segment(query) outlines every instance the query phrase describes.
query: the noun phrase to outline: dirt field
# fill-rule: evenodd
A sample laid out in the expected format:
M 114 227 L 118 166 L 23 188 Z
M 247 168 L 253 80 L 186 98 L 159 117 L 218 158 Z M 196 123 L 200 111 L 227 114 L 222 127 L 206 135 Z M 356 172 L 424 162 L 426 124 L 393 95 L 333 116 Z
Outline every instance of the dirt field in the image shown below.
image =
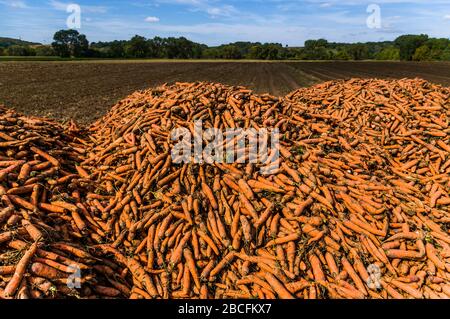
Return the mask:
M 260 93 L 268 92 L 275 95 L 283 95 L 299 87 L 334 79 L 344 79 L 354 77 L 400 78 L 407 77 L 413 78 L 418 77 L 450 87 L 450 63 L 346 62 L 282 62 L 278 63 L 218 62 L 187 63 L 111 62 L 0 62 L 0 103 L 24 113 L 55 118 L 62 121 L 73 118 L 82 123 L 88 123 L 101 116 L 116 102 L 134 91 L 168 82 L 183 81 L 212 81 L 235 85 L 244 85 Z

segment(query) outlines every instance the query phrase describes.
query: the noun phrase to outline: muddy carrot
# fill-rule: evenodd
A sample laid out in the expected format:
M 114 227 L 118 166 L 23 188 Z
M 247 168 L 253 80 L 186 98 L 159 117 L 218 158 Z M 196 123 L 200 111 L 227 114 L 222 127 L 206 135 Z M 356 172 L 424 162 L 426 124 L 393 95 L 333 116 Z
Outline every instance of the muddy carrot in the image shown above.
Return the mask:
M 265 273 L 265 279 L 270 285 L 277 295 L 282 299 L 294 299 L 294 297 L 278 279 L 273 275 L 269 273 Z
M 58 160 L 47 153 L 35 147 L 31 147 L 30 150 L 42 157 L 46 160 L 50 162 L 54 166 L 58 167 L 60 164 Z
M 32 244 L 16 266 L 15 271 L 11 279 L 6 286 L 3 293 L 7 297 L 12 297 L 17 290 L 22 280 L 28 266 L 35 254 L 38 248 L 38 243 L 36 242 Z

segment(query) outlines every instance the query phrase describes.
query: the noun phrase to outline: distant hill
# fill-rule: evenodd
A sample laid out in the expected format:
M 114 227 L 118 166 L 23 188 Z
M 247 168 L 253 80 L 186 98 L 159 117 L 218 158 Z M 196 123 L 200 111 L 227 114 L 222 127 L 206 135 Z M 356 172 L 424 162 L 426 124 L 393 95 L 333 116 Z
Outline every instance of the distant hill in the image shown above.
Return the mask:
M 0 37 L 0 47 L 5 48 L 9 47 L 13 45 L 28 46 L 32 46 L 41 45 L 41 43 L 30 42 L 12 38 Z

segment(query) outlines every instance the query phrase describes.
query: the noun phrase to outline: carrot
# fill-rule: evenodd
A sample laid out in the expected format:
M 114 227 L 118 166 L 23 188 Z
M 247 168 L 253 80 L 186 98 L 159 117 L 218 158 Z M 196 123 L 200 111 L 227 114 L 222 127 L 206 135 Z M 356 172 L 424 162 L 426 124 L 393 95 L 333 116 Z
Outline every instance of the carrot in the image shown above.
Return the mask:
M 390 258 L 403 259 L 417 260 L 423 258 L 424 254 L 421 253 L 416 251 L 412 251 L 397 249 L 391 249 L 386 251 L 386 255 Z
M 60 165 L 59 161 L 55 158 L 43 151 L 35 147 L 30 147 L 30 150 L 37 154 L 43 158 L 48 161 L 54 166 L 59 167 Z
M 433 245 L 430 243 L 426 243 L 425 248 L 426 246 L 426 254 L 427 256 L 432 262 L 436 267 L 444 271 L 446 270 L 446 267 L 444 262 L 440 260 Z
M 321 282 L 326 280 L 325 277 L 325 276 L 321 267 L 321 264 L 319 259 L 315 254 L 311 254 L 309 257 L 309 262 L 310 262 L 316 282 Z
M 216 255 L 220 255 L 219 250 L 215 244 L 209 236 L 202 231 L 200 230 L 198 230 L 196 231 L 200 238 L 202 238 L 214 252 Z
M 265 223 L 273 212 L 274 206 L 274 204 L 273 203 L 269 203 L 263 213 L 261 214 L 260 215 L 258 219 L 255 223 L 255 228 L 258 228 Z
M 25 219 L 23 219 L 22 222 L 22 224 L 27 231 L 31 238 L 36 242 L 40 241 L 43 237 L 43 235 L 41 231 L 35 226 Z
M 12 207 L 7 207 L 0 210 L 0 223 L 2 223 L 8 219 L 12 216 L 14 212 L 14 208 Z
M 328 284 L 328 288 L 331 288 L 337 291 L 337 293 L 346 298 L 351 299 L 364 299 L 364 294 L 363 294 L 358 290 L 333 284 Z
M 101 295 L 109 297 L 117 297 L 121 295 L 122 294 L 120 290 L 111 287 L 107 287 L 99 285 L 96 285 L 93 287 L 95 291 Z
M 286 243 L 295 241 L 299 239 L 301 234 L 295 233 L 293 234 L 292 234 L 282 238 L 277 238 L 270 241 L 266 244 L 266 247 L 268 247 L 276 245 L 280 245 Z
M 79 210 L 77 206 L 63 201 L 53 201 L 52 204 L 53 205 L 64 208 L 69 211 L 74 212 L 78 212 Z
M 34 242 L 29 248 L 23 256 L 15 267 L 15 271 L 11 279 L 6 286 L 2 294 L 7 297 L 13 297 L 16 292 L 22 280 L 28 266 L 35 254 L 38 248 L 38 242 Z
M 0 275 L 9 275 L 14 274 L 16 266 L 0 266 Z
M 390 283 L 391 284 L 399 289 L 400 289 L 407 293 L 413 297 L 417 299 L 423 299 L 423 295 L 421 292 L 407 284 L 406 284 L 394 279 L 395 280 L 391 280 Z
M 221 271 L 229 264 L 230 264 L 235 257 L 235 253 L 233 252 L 231 252 L 228 254 L 211 270 L 210 275 L 210 279 L 216 277 L 219 273 Z
M 339 273 L 340 272 L 338 267 L 332 254 L 328 252 L 326 252 L 325 257 L 328 267 L 332 277 L 336 277 Z
M 49 280 L 53 282 L 56 282 L 60 280 L 63 282 L 68 279 L 68 275 L 63 273 L 52 267 L 38 262 L 34 262 L 31 266 L 30 270 L 32 274 Z
M 127 260 L 127 264 L 128 268 L 133 275 L 143 286 L 146 290 L 151 296 L 151 297 L 155 298 L 159 295 L 150 276 L 146 273 L 144 269 L 135 259 L 129 258 Z
M 87 179 L 90 179 L 91 177 L 87 171 L 82 167 L 78 165 L 75 166 L 75 167 L 80 177 Z
M 282 299 L 294 299 L 294 297 L 286 288 L 276 277 L 269 273 L 265 273 L 265 279 L 269 284 L 278 296 Z
M 368 295 L 367 291 L 363 282 L 352 266 L 348 260 L 345 257 L 341 259 L 341 260 L 344 270 L 346 271 L 355 284 L 358 289 L 364 296 Z
M 16 195 L 21 195 L 31 193 L 36 185 L 37 184 L 33 184 L 29 185 L 20 187 L 12 188 L 8 190 L 7 194 Z
M 15 231 L 8 231 L 6 232 L 0 233 L 0 244 L 4 242 L 10 241 L 16 233 Z
M 294 169 L 290 168 L 287 164 L 283 163 L 282 166 L 282 167 L 286 172 L 287 174 L 293 178 L 296 183 L 301 183 L 301 179 L 299 175 Z
M 296 293 L 302 290 L 311 286 L 311 283 L 303 279 L 300 280 L 300 281 L 288 283 L 285 286 L 288 291 L 295 294 Z
M 175 265 L 179 263 L 181 259 L 183 254 L 184 248 L 188 241 L 191 237 L 191 233 L 189 230 L 183 237 L 177 247 L 174 251 L 171 256 L 170 263 L 173 265 Z
M 184 296 L 188 297 L 189 296 L 189 292 L 191 288 L 191 276 L 190 271 L 188 267 L 184 267 L 183 279 L 182 286 L 182 295 L 180 296 Z
M 22 182 L 26 180 L 28 177 L 31 171 L 31 165 L 29 163 L 25 163 L 21 168 L 18 176 L 17 179 Z
M 245 216 L 241 215 L 240 217 L 241 229 L 244 239 L 248 242 L 252 241 L 251 226 L 250 224 Z
M 287 243 L 286 251 L 289 268 L 289 271 L 293 273 L 294 271 L 294 266 L 296 254 L 296 246 L 294 242 L 295 241 L 291 241 Z
M 250 201 L 243 195 L 242 195 L 239 197 L 242 207 L 246 209 L 251 216 L 252 216 L 254 220 L 258 220 L 258 214 L 256 210 Z
M 241 192 L 242 190 L 242 194 L 250 201 L 254 199 L 254 195 L 252 190 L 245 180 L 244 179 L 240 179 L 238 182 L 238 185 Z
M 50 245 L 52 246 L 52 247 L 59 250 L 65 251 L 77 257 L 82 258 L 89 259 L 93 259 L 93 257 L 88 253 L 76 247 L 63 243 L 55 243 Z
M 207 197 L 213 209 L 216 210 L 218 209 L 218 205 L 214 195 L 212 191 L 209 187 L 204 181 L 201 185 L 203 194 Z
M 200 279 L 195 262 L 194 257 L 192 253 L 189 249 L 184 249 L 183 253 L 186 261 L 187 267 L 189 270 L 196 286 L 199 290 L 201 287 Z
M 250 180 L 246 183 L 248 183 L 248 186 L 254 189 L 264 190 L 265 191 L 277 193 L 285 193 L 285 191 L 277 186 L 273 184 L 269 184 L 258 181 L 252 180 Z
M 13 195 L 8 195 L 8 197 L 11 201 L 13 203 L 28 210 L 33 211 L 37 208 L 32 204 L 25 200 L 17 196 Z
M 72 211 L 72 214 L 71 214 L 74 221 L 80 231 L 83 232 L 87 229 L 87 225 L 86 224 L 82 219 L 79 213 L 74 211 Z
M 74 265 L 69 266 L 61 264 L 52 260 L 43 258 L 34 258 L 34 262 L 40 263 L 54 268 L 60 271 L 71 274 L 74 272 Z
M 47 211 L 53 213 L 65 214 L 67 211 L 67 209 L 63 207 L 57 206 L 51 204 L 43 203 L 39 203 L 38 206 L 39 208 Z

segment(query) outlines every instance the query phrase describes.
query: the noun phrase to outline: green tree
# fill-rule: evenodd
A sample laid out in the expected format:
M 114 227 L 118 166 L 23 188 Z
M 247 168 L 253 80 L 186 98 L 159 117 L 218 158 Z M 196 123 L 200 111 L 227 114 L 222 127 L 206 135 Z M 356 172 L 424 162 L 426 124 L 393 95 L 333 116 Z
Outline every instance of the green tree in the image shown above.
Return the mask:
M 149 51 L 149 48 L 147 40 L 144 37 L 136 35 L 129 41 L 126 51 L 127 56 L 134 58 L 146 58 Z
M 365 44 L 357 43 L 359 44 L 354 44 L 349 46 L 347 50 L 347 53 L 351 56 L 353 60 L 360 60 L 367 59 L 368 57 L 368 48 Z
M 284 51 L 284 59 L 295 59 L 297 55 L 298 54 L 300 49 L 298 48 L 286 47 Z
M 13 45 L 7 49 L 7 54 L 10 56 L 35 56 L 36 54 L 36 52 L 33 48 L 25 46 Z
M 258 42 L 252 43 L 254 42 L 250 42 L 238 41 L 240 42 L 231 43 L 227 45 L 231 45 L 237 48 L 240 52 L 240 56 L 243 58 L 248 56 L 252 47 L 255 46 L 261 46 L 262 44 Z M 219 50 L 223 49 L 226 45 L 223 45 L 218 48 Z
M 0 48 L 0 56 L 4 56 L 5 55 L 5 51 L 1 46 Z
M 297 48 L 295 51 L 295 59 L 298 60 L 307 60 L 308 58 L 307 52 L 306 52 L 305 48 L 301 47 L 303 48 Z
M 242 57 L 241 52 L 237 46 L 233 45 L 226 45 L 221 48 L 220 58 L 227 59 L 241 59 Z
M 304 46 L 306 50 L 310 50 L 312 51 L 316 50 L 320 48 L 328 48 L 328 41 L 325 39 L 319 39 L 317 40 L 309 40 L 305 41 L 305 46 Z
M 112 58 L 121 58 L 125 57 L 125 49 L 123 41 L 113 41 L 107 50 L 107 55 Z
M 346 49 L 341 49 L 337 51 L 334 56 L 334 59 L 339 60 L 351 60 L 352 58 L 349 53 L 348 53 Z
M 440 59 L 441 60 L 446 61 L 450 61 L 450 44 L 442 53 Z
M 164 44 L 165 49 L 166 57 L 170 59 L 196 59 L 201 57 L 203 48 L 202 46 L 187 39 L 183 37 L 177 38 L 170 37 L 170 38 L 165 39 Z
M 148 41 L 149 51 L 149 57 L 156 58 L 165 58 L 167 54 L 165 46 L 165 39 L 164 39 L 160 37 L 156 37 Z
M 280 44 L 274 44 L 270 43 L 264 45 L 266 49 L 266 55 L 265 59 L 270 60 L 276 60 L 281 59 L 281 58 L 283 54 L 283 46 Z
M 220 58 L 220 53 L 218 49 L 216 48 L 207 48 L 202 51 L 202 58 L 209 59 L 215 59 Z
M 395 47 L 387 47 L 381 51 L 376 55 L 376 59 L 379 60 L 400 60 L 400 49 L 399 49 Z
M 400 49 L 400 56 L 401 60 L 411 61 L 417 49 L 426 43 L 428 39 L 427 35 L 421 34 L 423 35 L 405 35 L 398 37 L 395 41 L 396 46 Z
M 255 45 L 250 48 L 248 53 L 247 56 L 250 59 L 262 59 L 264 52 L 262 51 L 264 51 L 261 45 Z
M 422 45 L 422 46 L 416 49 L 416 51 L 413 56 L 412 60 L 417 61 L 427 61 L 431 59 L 431 54 L 430 56 L 431 51 L 427 45 Z
M 442 55 L 443 57 L 444 52 L 450 44 L 450 40 L 446 38 L 431 38 L 424 44 L 428 46 L 430 50 L 429 55 L 429 59 L 432 60 L 442 60 Z
M 87 52 L 89 48 L 89 43 L 85 35 L 81 34 L 76 30 L 69 29 L 71 30 L 61 30 L 55 33 L 54 37 L 54 41 L 52 44 L 53 49 L 58 56 L 63 57 L 83 57 Z
M 330 59 L 332 55 L 330 50 L 328 41 L 324 39 L 320 39 L 316 40 L 308 40 L 305 42 L 304 51 L 304 58 L 310 60 L 326 60 Z
M 36 52 L 36 56 L 54 56 L 55 54 L 55 52 L 51 46 L 42 45 L 35 48 Z

